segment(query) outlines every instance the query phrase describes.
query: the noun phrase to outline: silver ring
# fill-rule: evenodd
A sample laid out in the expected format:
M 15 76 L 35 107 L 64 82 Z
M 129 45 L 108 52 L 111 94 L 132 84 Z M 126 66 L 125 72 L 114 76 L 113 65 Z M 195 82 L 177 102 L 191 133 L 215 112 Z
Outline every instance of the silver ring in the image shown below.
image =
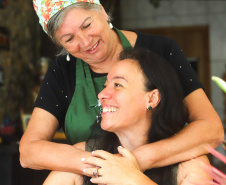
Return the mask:
M 93 176 L 96 177 L 100 176 L 99 175 L 98 169 L 100 168 L 96 168 L 94 172 L 93 171 Z

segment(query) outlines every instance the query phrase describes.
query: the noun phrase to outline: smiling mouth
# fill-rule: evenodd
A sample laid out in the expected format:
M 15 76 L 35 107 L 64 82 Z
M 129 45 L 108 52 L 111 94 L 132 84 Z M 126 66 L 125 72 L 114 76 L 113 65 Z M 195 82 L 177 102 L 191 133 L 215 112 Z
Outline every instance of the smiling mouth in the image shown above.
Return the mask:
M 103 112 L 102 110 L 103 113 L 108 112 L 115 112 L 119 109 L 112 107 L 108 108 L 103 108 Z
M 99 42 L 99 41 L 93 46 L 94 47 L 87 51 L 92 51 L 93 50 L 98 46 Z

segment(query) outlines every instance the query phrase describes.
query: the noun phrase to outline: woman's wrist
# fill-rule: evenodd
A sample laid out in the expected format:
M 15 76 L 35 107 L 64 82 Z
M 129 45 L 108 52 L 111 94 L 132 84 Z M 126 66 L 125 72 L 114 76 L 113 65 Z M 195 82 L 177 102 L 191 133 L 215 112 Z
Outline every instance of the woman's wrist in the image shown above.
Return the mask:
M 142 171 L 148 170 L 153 168 L 165 166 L 170 164 L 166 160 L 168 157 L 169 152 L 167 155 L 166 145 L 167 147 L 166 139 L 164 140 L 148 144 L 146 144 L 135 149 L 132 152 L 136 159 L 138 163 L 141 170 Z
M 151 155 L 150 149 L 151 145 L 149 143 L 148 146 L 145 145 L 137 148 L 132 151 L 132 152 L 136 159 L 139 165 L 141 171 L 143 172 L 149 169 L 151 169 L 154 163 L 154 159 L 155 158 L 151 159 L 152 153 Z M 146 147 L 148 147 L 148 153 L 150 154 L 146 155 L 147 151 L 146 152 Z

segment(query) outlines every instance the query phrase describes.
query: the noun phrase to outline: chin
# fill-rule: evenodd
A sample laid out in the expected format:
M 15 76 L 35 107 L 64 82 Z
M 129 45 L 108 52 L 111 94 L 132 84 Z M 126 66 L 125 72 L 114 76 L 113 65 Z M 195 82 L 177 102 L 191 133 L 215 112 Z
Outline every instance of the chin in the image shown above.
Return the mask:
M 101 126 L 102 130 L 109 131 L 107 132 L 111 132 L 111 126 L 105 123 L 101 122 Z
M 101 124 L 101 129 L 107 131 L 108 131 L 108 127 L 105 125 Z

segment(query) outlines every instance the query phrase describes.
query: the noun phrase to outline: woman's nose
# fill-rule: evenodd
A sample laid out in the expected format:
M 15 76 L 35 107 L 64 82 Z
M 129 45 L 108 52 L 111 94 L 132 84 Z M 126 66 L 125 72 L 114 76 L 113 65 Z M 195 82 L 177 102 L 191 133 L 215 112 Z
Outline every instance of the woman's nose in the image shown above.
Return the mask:
M 77 34 L 78 43 L 79 43 L 81 47 L 85 47 L 89 45 L 90 43 L 90 41 L 88 35 L 84 33 L 81 31 L 81 32 Z
M 108 87 L 105 87 L 98 95 L 98 99 L 102 100 L 107 99 L 109 99 L 111 96 L 111 94 Z

